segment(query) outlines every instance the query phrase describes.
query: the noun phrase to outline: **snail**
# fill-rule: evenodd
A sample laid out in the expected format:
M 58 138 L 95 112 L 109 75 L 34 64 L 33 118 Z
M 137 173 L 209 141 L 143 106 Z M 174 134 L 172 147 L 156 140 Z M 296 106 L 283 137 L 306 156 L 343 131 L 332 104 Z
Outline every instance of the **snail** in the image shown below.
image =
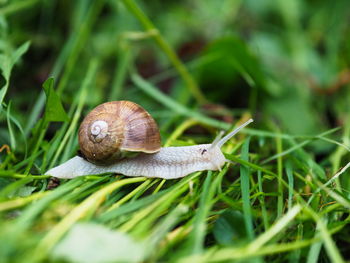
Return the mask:
M 46 174 L 59 178 L 74 178 L 79 176 L 95 174 L 112 173 L 122 174 L 128 176 L 135 176 L 154 177 L 166 179 L 180 178 L 197 171 L 212 170 L 220 170 L 225 163 L 230 161 L 226 159 L 221 151 L 221 147 L 240 130 L 253 121 L 249 120 L 222 138 L 222 133 L 210 144 L 176 147 L 161 147 L 160 135 L 156 122 L 147 111 L 137 104 L 129 101 L 114 101 L 104 103 L 98 106 L 87 115 L 81 124 L 79 130 L 79 143 L 83 157 L 76 156 L 62 164 L 47 171 Z

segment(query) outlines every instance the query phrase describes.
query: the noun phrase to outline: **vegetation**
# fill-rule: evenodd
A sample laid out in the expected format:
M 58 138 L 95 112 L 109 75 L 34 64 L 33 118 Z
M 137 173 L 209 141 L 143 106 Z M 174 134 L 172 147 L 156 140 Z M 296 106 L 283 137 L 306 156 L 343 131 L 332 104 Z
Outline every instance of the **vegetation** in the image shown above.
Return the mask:
M 187 0 L 175 1 L 105 0 L 50 1 L 42 0 L 1 0 L 0 8 L 0 262 L 7 262 L 304 262 L 342 262 L 349 259 L 350 221 L 350 183 L 349 178 L 350 152 L 350 49 L 349 4 L 347 0 L 327 1 L 298 0 L 292 1 Z M 119 175 L 90 175 L 70 180 L 53 180 L 44 172 L 78 154 L 77 130 L 82 119 L 93 107 L 103 102 L 122 99 L 134 101 L 150 111 L 159 124 L 164 146 L 188 145 L 211 142 L 220 130 L 229 130 L 251 117 L 256 121 L 222 148 L 228 157 L 238 165 L 226 164 L 221 171 L 195 173 L 178 180 L 149 179 L 140 177 L 130 178 Z

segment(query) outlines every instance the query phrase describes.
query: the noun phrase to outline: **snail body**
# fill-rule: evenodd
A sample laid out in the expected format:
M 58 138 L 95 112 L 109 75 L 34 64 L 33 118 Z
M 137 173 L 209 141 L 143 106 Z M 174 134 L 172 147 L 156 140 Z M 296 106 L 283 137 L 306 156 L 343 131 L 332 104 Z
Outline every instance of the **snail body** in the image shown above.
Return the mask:
M 105 166 L 93 164 L 81 157 L 77 156 L 71 159 L 65 163 L 50 170 L 47 173 L 55 177 L 64 178 L 73 178 L 80 176 L 91 174 L 116 173 L 128 176 L 137 176 L 154 177 L 166 179 L 171 179 L 180 178 L 196 171 L 213 170 L 218 170 L 222 167 L 226 160 L 219 148 L 211 149 L 211 144 L 203 144 L 201 145 L 179 147 L 163 147 L 159 152 L 152 154 L 142 153 L 135 157 L 131 158 L 126 158 L 114 164 Z
M 241 129 L 254 120 L 250 119 L 223 138 L 218 137 L 210 144 L 203 144 L 190 146 L 176 147 L 166 147 L 160 148 L 154 147 L 156 152 L 150 153 L 144 151 L 135 156 L 130 157 L 126 157 L 118 153 L 117 155 L 109 154 L 107 155 L 108 162 L 104 163 L 100 159 L 97 163 L 90 160 L 93 154 L 89 158 L 77 156 L 60 165 L 49 170 L 46 174 L 59 178 L 74 178 L 80 176 L 92 174 L 114 173 L 121 174 L 128 176 L 135 176 L 154 177 L 166 179 L 174 179 L 183 177 L 194 172 L 208 170 L 220 170 L 227 160 L 221 151 L 221 147 L 226 142 Z M 152 140 L 157 142 L 158 134 Z M 112 163 L 110 156 L 113 156 L 114 161 Z M 117 157 L 121 158 L 118 160 L 114 159 Z

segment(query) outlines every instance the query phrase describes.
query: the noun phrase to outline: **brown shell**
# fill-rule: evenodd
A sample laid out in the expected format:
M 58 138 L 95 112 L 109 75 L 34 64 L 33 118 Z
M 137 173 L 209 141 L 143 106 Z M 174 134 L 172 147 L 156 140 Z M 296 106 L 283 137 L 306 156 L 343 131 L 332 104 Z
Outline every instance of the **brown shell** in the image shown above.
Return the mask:
M 79 130 L 79 143 L 81 152 L 85 158 L 94 163 L 99 164 L 110 164 L 116 161 L 124 158 L 132 153 L 142 152 L 149 153 L 154 153 L 159 151 L 161 147 L 161 141 L 158 127 L 155 121 L 147 111 L 137 104 L 129 101 L 113 101 L 101 104 L 92 110 L 85 118 L 81 124 Z M 91 127 L 95 121 L 105 121 L 108 125 L 108 131 L 106 136 L 102 139 L 97 139 L 91 132 Z

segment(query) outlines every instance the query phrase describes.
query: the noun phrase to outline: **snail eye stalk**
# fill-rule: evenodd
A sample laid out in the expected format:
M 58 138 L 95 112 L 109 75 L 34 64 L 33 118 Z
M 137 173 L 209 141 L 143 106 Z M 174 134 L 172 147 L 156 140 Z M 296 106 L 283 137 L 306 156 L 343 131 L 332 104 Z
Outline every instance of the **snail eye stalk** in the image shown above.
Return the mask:
M 218 142 L 216 137 L 215 141 L 214 139 L 213 145 L 218 146 L 220 148 L 230 139 L 237 133 L 242 129 L 252 122 L 253 122 L 253 119 L 250 119 L 244 123 L 225 136 L 221 139 L 219 138 Z

